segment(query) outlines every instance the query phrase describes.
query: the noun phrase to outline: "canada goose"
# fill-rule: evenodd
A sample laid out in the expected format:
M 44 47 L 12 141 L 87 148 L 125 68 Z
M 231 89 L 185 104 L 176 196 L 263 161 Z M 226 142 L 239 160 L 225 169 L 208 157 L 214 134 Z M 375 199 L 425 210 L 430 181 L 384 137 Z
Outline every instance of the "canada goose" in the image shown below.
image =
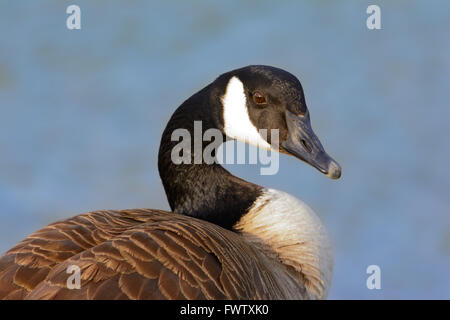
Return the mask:
M 342 174 L 339 165 L 327 155 L 311 128 L 310 119 L 301 84 L 295 76 L 283 70 L 268 66 L 249 66 L 225 73 L 184 102 L 173 114 L 163 133 L 159 153 L 159 171 L 172 212 L 150 209 L 96 211 L 82 214 L 49 225 L 29 236 L 0 257 L 0 298 L 7 299 L 319 299 L 326 298 L 332 275 L 333 259 L 331 245 L 326 230 L 315 213 L 303 202 L 284 192 L 265 188 L 235 177 L 219 164 L 193 163 L 174 164 L 171 158 L 172 149 L 178 142 L 171 139 L 173 131 L 181 127 L 193 133 L 194 121 L 202 121 L 203 129 L 216 128 L 225 136 L 258 145 L 268 145 L 270 138 L 264 139 L 257 129 L 279 129 L 279 151 L 292 155 L 310 164 L 334 180 Z M 69 288 L 67 284 L 71 266 L 80 268 L 81 288 Z

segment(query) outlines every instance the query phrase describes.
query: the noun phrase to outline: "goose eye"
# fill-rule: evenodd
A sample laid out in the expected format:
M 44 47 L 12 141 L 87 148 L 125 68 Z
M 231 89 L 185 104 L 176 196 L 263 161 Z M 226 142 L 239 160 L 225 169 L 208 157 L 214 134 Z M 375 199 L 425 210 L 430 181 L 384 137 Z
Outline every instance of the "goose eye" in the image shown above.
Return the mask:
M 258 91 L 255 91 L 253 94 L 253 99 L 255 103 L 260 104 L 266 104 L 266 100 L 265 96 Z

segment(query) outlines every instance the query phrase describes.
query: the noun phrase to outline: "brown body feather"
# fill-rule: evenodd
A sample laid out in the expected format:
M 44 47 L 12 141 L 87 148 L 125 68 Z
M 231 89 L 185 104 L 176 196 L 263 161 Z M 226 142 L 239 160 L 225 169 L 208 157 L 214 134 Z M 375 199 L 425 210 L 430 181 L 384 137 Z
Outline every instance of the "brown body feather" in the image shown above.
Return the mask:
M 303 298 L 304 288 L 298 287 L 298 297 L 286 296 L 281 283 L 269 269 L 275 262 L 239 234 L 198 219 L 159 210 L 138 209 L 134 210 L 91 212 L 49 225 L 26 238 L 0 258 L 0 299 L 268 299 Z M 67 267 L 77 265 L 81 271 L 81 289 L 67 289 Z M 296 282 L 287 269 L 285 276 Z

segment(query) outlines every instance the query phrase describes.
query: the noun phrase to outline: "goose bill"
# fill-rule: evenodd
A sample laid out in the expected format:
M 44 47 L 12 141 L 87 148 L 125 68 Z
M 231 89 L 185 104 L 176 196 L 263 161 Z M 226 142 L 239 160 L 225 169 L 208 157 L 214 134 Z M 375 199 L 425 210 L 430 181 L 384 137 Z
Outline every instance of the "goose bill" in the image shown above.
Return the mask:
M 313 131 L 310 122 L 309 115 L 299 116 L 289 111 L 286 111 L 286 119 L 288 130 L 288 136 L 287 140 L 283 141 L 280 146 L 281 151 L 289 154 L 309 164 L 332 179 L 338 179 L 341 175 L 341 168 L 337 162 L 326 153 L 321 143 Z

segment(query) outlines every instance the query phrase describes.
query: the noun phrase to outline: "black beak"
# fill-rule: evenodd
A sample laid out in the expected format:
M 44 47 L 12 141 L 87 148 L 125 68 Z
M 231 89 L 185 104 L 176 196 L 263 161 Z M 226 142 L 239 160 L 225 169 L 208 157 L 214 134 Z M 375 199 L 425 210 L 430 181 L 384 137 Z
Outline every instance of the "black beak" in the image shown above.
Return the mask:
M 282 142 L 281 145 L 282 150 L 308 163 L 332 179 L 338 179 L 341 175 L 341 168 L 338 163 L 329 156 L 325 151 L 321 143 L 311 128 L 310 120 L 308 115 L 302 116 L 298 116 L 287 110 L 286 113 L 286 119 L 288 130 L 288 136 L 287 140 Z

